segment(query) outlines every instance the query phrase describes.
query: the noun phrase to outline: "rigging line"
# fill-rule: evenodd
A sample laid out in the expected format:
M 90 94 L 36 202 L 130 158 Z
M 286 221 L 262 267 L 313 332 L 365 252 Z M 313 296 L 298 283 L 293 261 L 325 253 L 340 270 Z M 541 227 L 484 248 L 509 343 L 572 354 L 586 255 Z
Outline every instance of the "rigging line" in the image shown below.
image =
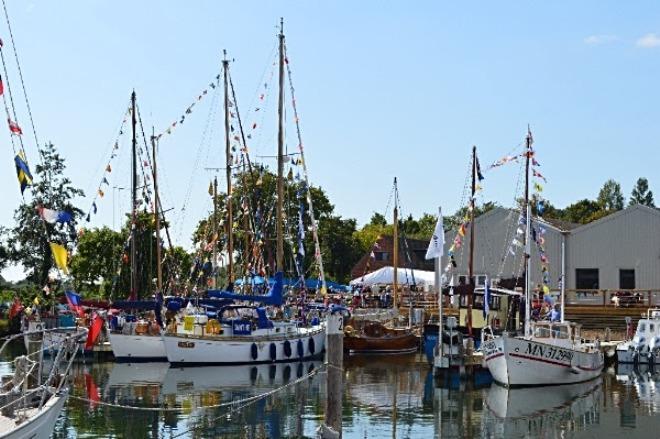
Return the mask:
M 37 149 L 39 147 L 39 143 L 38 139 L 31 109 L 21 68 L 17 52 L 15 41 L 10 23 L 9 16 L 5 0 L 2 0 L 5 18 L 9 32 L 18 72 L 24 95 L 27 109 L 31 124 L 33 133 L 35 140 Z
M 278 46 L 277 41 L 274 41 L 265 66 L 254 94 L 250 103 L 250 109 L 256 109 L 257 98 L 264 104 L 259 106 L 262 111 L 260 123 L 259 127 L 263 126 L 267 106 L 265 105 L 270 95 L 270 91 L 272 87 L 268 86 L 271 82 L 274 75 Z M 258 141 L 253 143 L 257 152 L 260 152 L 262 134 L 262 130 L 260 128 Z M 261 87 L 265 88 L 264 94 L 264 99 L 261 99 L 261 93 L 259 93 Z M 254 111 L 250 110 L 247 113 L 248 119 Z M 270 73 L 267 80 L 265 79 L 268 71 L 270 65 Z
M 13 122 L 18 124 L 18 120 L 17 116 L 16 109 L 13 98 L 13 94 L 11 90 L 11 86 L 6 63 L 4 55 L 4 51 L 2 49 L 2 44 L 0 39 L 0 58 L 2 62 L 5 80 L 9 97 L 10 103 L 9 109 L 11 109 L 11 114 L 13 114 Z M 26 164 L 30 165 L 29 164 L 21 135 L 17 135 L 18 141 L 20 145 L 20 150 L 24 155 Z M 8 115 L 8 124 L 11 120 L 11 115 Z M 40 162 L 42 162 L 40 154 L 38 154 Z M 36 144 L 37 150 L 39 150 L 39 146 L 40 145 Z M 4 98 L 4 92 L 3 94 L 3 100 Z M 12 144 L 14 143 L 12 139 Z

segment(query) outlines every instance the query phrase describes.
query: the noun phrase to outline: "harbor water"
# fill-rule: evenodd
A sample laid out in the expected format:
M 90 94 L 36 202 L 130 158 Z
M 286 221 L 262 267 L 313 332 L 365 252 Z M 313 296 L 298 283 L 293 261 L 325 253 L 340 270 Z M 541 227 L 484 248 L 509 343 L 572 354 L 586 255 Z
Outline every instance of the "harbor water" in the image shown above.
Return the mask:
M 364 357 L 348 359 L 345 363 L 343 411 L 343 432 L 345 438 L 522 438 L 531 437 L 558 438 L 657 437 L 660 430 L 660 375 L 653 370 L 609 369 L 597 380 L 576 385 L 509 390 L 486 382 L 471 385 L 452 380 L 439 383 L 434 380 L 430 367 L 419 354 L 400 357 Z M 57 423 L 53 438 L 271 438 L 316 437 L 316 430 L 323 419 L 326 390 L 322 362 L 312 362 L 250 366 L 171 368 L 165 363 L 121 364 L 107 362 L 77 365 L 71 384 L 71 395 Z M 277 389 L 281 390 L 255 401 L 250 398 Z

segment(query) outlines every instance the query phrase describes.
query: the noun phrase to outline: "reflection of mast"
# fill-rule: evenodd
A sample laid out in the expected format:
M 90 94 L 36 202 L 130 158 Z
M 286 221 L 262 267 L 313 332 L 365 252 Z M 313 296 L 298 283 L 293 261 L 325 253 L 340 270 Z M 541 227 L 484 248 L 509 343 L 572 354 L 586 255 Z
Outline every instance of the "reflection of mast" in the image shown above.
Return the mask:
M 284 131 L 283 120 L 284 116 L 283 112 L 284 96 L 284 45 L 283 20 L 281 18 L 279 40 L 279 89 L 278 112 L 278 163 L 277 186 L 276 225 L 277 244 L 276 245 L 276 271 L 284 271 L 283 220 L 283 213 L 284 183 L 283 179 L 284 165 Z

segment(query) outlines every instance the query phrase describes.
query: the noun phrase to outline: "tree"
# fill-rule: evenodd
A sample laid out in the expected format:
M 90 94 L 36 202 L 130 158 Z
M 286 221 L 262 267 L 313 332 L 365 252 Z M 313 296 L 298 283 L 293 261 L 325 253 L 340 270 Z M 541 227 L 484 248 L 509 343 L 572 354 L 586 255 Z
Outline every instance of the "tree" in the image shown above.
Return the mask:
M 602 209 L 600 203 L 587 199 L 583 199 L 568 206 L 562 210 L 561 219 L 572 223 L 585 224 L 595 219 L 605 211 Z
M 624 205 L 624 197 L 622 193 L 620 184 L 612 179 L 610 179 L 605 182 L 598 195 L 597 202 L 603 211 L 617 211 L 623 209 Z
M 444 229 L 449 230 L 457 229 L 463 222 L 463 220 L 468 212 L 468 206 L 466 205 L 459 209 L 453 216 L 449 216 L 443 217 Z M 499 205 L 495 202 L 489 201 L 481 205 L 476 205 L 474 214 L 475 218 L 490 211 Z
M 8 234 L 7 228 L 0 226 L 0 271 L 5 268 L 9 261 L 10 256 L 8 247 L 6 241 Z
M 653 192 L 649 190 L 648 179 L 640 177 L 637 181 L 635 186 L 632 191 L 630 200 L 629 205 L 633 205 L 637 204 L 644 205 L 650 207 L 655 207 L 653 196 Z
M 117 280 L 117 275 L 121 262 L 123 244 L 126 240 L 126 236 L 107 227 L 97 229 L 87 230 L 82 233 L 78 241 L 77 250 L 71 261 L 71 273 L 74 279 L 74 288 L 80 292 L 87 293 L 100 297 L 108 297 L 110 293 L 113 282 Z
M 387 221 L 385 217 L 381 213 L 375 212 L 374 212 L 370 220 L 369 224 L 377 226 L 383 226 L 387 225 Z
M 39 285 L 45 285 L 54 264 L 49 243 L 54 242 L 71 248 L 76 239 L 75 225 L 84 212 L 73 204 L 73 199 L 84 194 L 82 190 L 73 186 L 71 180 L 65 176 L 66 167 L 64 158 L 60 156 L 53 144 L 49 143 L 39 151 L 41 161 L 35 168 L 35 180 L 32 189 L 32 200 L 21 205 L 15 212 L 16 225 L 11 231 L 8 242 L 9 246 L 9 257 L 12 263 L 22 264 L 26 271 L 28 279 Z M 51 209 L 70 213 L 74 219 L 68 224 L 51 224 L 44 222 L 39 216 L 36 209 L 41 206 Z
M 339 216 L 332 216 L 321 221 L 319 225 L 319 231 L 322 237 L 321 242 L 321 249 L 324 259 L 324 268 L 333 278 L 339 282 L 348 282 L 350 279 L 350 271 L 363 254 L 360 250 L 360 246 L 356 241 L 355 235 L 356 229 L 356 219 L 343 219 Z

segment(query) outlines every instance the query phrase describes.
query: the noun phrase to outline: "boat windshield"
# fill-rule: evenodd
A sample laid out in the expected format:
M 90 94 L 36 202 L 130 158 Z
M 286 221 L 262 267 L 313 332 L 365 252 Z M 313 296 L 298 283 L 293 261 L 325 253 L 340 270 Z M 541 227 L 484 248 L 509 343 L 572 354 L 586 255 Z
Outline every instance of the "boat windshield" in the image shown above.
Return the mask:
M 553 325 L 552 328 L 552 334 L 554 338 L 561 339 L 568 339 L 569 337 L 568 325 Z
M 545 325 L 538 325 L 535 327 L 534 336 L 536 338 L 550 338 L 551 336 L 551 332 L 549 326 L 544 324 Z
M 638 325 L 638 332 L 645 332 L 646 329 L 645 324 L 646 323 L 640 322 Z

